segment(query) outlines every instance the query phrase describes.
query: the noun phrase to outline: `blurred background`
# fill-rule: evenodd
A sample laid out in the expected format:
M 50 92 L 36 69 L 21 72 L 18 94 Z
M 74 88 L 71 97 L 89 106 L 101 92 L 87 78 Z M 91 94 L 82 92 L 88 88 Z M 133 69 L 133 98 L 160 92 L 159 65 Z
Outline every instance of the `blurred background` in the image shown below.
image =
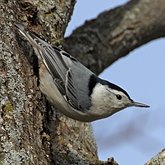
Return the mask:
M 113 64 L 102 73 L 100 77 L 119 85 L 127 91 L 134 100 L 145 103 L 151 106 L 149 109 L 135 108 L 128 108 L 106 119 L 96 121 L 92 123 L 95 137 L 98 148 L 98 152 L 100 160 L 107 160 L 107 158 L 113 156 L 119 164 L 131 164 L 138 165 L 143 164 L 165 147 L 165 131 L 164 127 L 165 123 L 164 115 L 165 107 L 165 65 L 165 39 L 158 39 L 144 45 L 133 51 L 126 57 L 122 58 Z M 114 8 L 127 2 L 127 0 L 89 0 L 91 1 L 83 0 L 77 0 L 77 2 L 73 15 L 66 32 L 66 36 L 70 35 L 73 30 L 84 23 L 84 21 L 95 17 L 102 12 Z

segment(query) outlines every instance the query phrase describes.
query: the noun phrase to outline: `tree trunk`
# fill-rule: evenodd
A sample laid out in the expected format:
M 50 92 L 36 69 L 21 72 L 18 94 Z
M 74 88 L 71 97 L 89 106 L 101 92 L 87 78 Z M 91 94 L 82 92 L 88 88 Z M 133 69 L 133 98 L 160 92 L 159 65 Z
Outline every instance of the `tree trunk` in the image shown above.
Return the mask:
M 50 1 L 16 0 L 11 1 L 5 0 L 1 0 L 0 13 L 0 164 L 8 165 L 9 164 L 45 164 L 58 164 L 62 165 L 75 164 L 98 164 L 97 148 L 93 137 L 90 123 L 84 123 L 72 120 L 62 115 L 53 107 L 49 104 L 39 90 L 38 62 L 33 50 L 26 41 L 19 36 L 14 26 L 14 21 L 22 22 L 26 25 L 33 31 L 42 36 L 47 40 L 57 45 L 63 44 L 63 36 L 73 11 L 75 0 Z M 93 20 L 87 22 L 82 26 L 75 30 L 72 35 L 65 39 L 64 46 L 68 51 L 96 73 L 98 74 L 115 61 L 121 57 L 125 56 L 133 49 L 153 39 L 165 36 L 165 14 L 165 9 L 164 0 L 151 1 L 145 0 L 133 0 L 123 6 L 117 8 L 103 13 Z M 107 163 L 115 164 L 112 158 Z

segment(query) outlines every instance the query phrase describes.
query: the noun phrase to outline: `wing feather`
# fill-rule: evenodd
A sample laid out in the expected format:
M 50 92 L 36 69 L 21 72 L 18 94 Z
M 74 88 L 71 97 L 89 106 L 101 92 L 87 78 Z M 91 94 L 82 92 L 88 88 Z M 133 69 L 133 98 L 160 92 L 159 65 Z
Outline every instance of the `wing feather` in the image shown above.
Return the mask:
M 47 69 L 51 75 L 55 83 L 59 90 L 64 96 L 67 100 L 69 104 L 73 107 L 78 110 L 84 111 L 88 109 L 91 105 L 91 104 L 89 96 L 89 82 L 90 76 L 94 74 L 93 73 L 79 62 L 73 57 L 66 52 L 59 48 L 51 45 L 39 38 L 38 36 L 31 32 L 25 29 L 26 28 L 19 24 L 15 26 L 20 30 L 20 31 L 32 45 L 37 55 L 39 55 L 39 58 L 43 58 L 42 59 Z

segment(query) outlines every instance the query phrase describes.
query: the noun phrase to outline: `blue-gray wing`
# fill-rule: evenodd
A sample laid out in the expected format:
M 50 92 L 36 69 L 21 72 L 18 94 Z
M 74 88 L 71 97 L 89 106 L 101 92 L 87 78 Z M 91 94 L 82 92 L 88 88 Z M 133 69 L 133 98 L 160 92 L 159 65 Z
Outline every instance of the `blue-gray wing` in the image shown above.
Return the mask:
M 41 39 L 35 34 L 29 31 L 23 26 L 20 24 L 16 24 L 16 26 L 22 34 L 23 34 L 33 47 L 38 57 L 42 59 L 47 69 L 52 76 L 55 83 L 59 90 L 64 96 L 67 100 L 71 106 L 78 110 L 84 111 L 88 109 L 91 105 L 89 94 L 89 80 L 91 76 L 93 73 L 73 57 L 71 56 L 66 52 L 57 47 L 51 45 Z
M 50 66 L 47 62 L 47 64 L 49 68 L 49 70 L 54 70 L 58 66 L 59 69 L 58 70 L 56 69 L 56 73 L 52 75 L 54 76 L 57 74 L 58 74 L 60 78 L 61 75 L 61 79 L 64 83 L 65 89 L 65 93 L 67 101 L 76 109 L 84 111 L 88 109 L 91 105 L 90 99 L 89 96 L 89 80 L 91 76 L 93 73 L 84 66 L 81 63 L 71 56 L 66 52 L 56 47 L 51 47 L 52 50 L 52 48 L 54 49 L 53 53 L 54 53 L 53 57 L 51 61 L 52 64 L 54 63 L 56 66 L 51 65 L 51 69 Z M 58 59 L 59 63 L 56 62 Z M 62 66 L 63 69 L 61 69 L 61 64 Z M 47 56 L 47 58 L 51 58 L 49 57 Z

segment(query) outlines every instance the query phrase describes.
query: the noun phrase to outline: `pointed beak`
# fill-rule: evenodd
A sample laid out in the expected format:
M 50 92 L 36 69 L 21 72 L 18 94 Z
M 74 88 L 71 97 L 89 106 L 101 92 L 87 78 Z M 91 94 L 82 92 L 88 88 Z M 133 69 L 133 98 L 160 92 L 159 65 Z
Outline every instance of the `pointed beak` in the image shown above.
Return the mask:
M 133 102 L 132 106 L 139 107 L 149 108 L 150 106 L 145 104 L 133 101 Z

